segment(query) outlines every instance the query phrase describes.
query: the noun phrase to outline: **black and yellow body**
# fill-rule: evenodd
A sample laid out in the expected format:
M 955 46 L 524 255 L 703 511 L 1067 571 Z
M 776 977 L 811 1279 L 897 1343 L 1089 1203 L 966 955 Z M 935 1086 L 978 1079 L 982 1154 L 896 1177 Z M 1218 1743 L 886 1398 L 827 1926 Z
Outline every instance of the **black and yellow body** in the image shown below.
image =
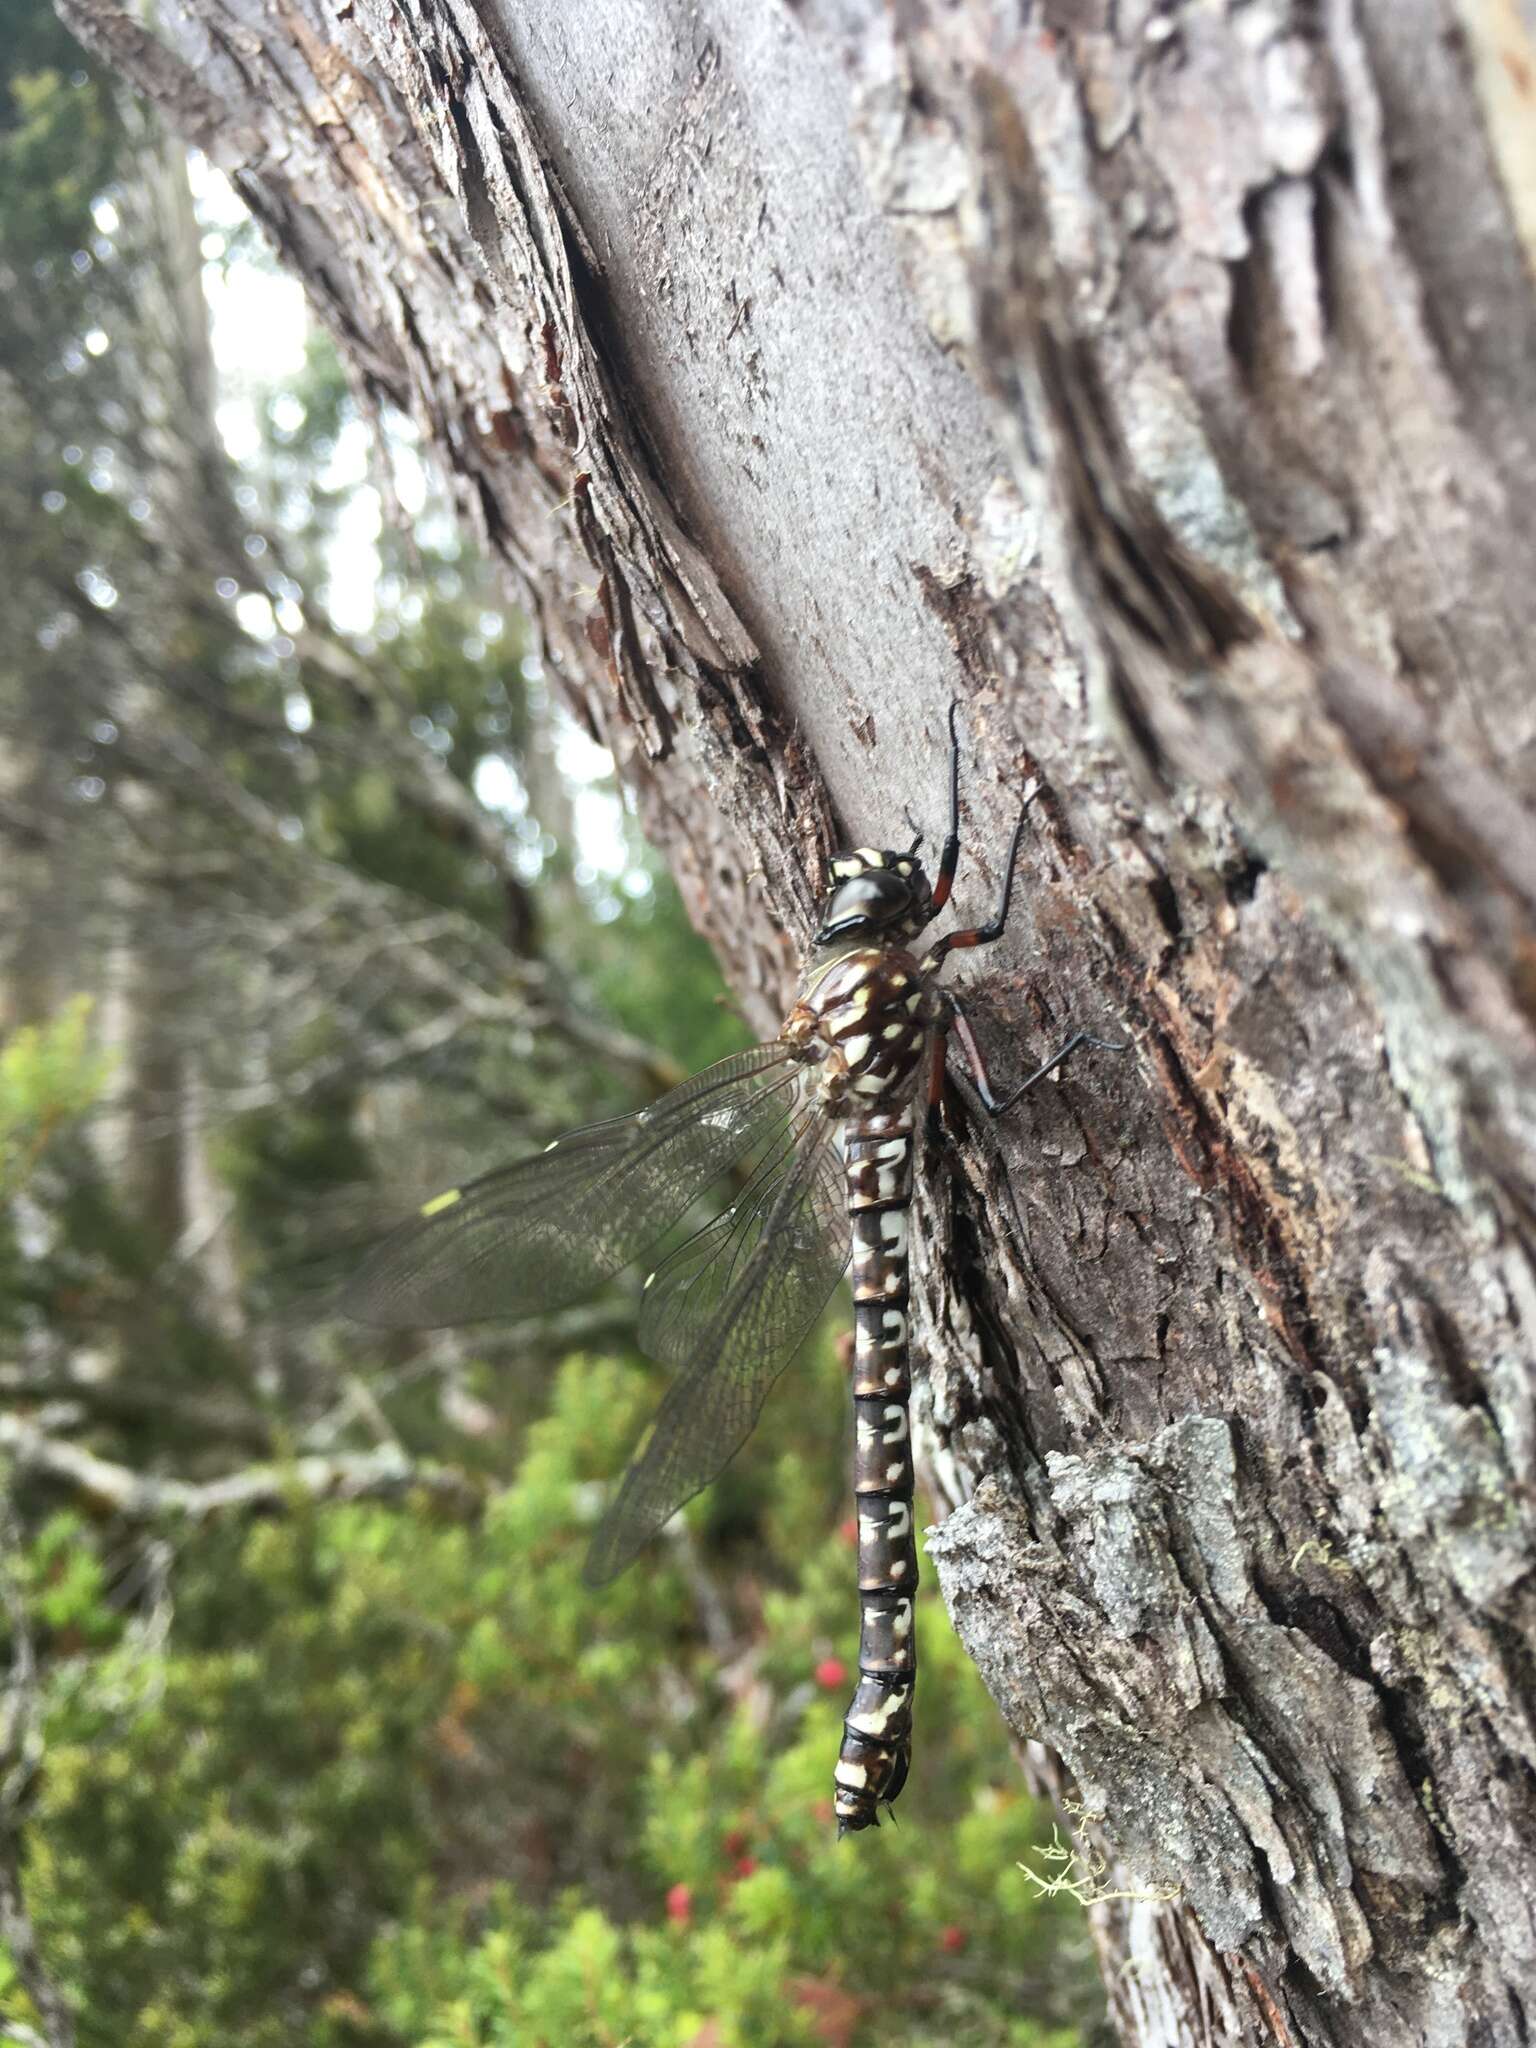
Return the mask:
M 854 1459 L 860 1616 L 859 1679 L 847 1712 L 835 1779 L 834 1805 L 840 1834 L 878 1824 L 879 1805 L 895 1801 L 909 1770 L 916 1665 L 915 1594 L 917 1583 L 908 1332 L 908 1224 L 912 1187 L 914 1105 L 926 1051 L 937 1021 L 920 961 L 904 948 L 854 943 L 814 966 L 783 1033 L 814 1064 L 815 1086 L 826 1112 L 841 1122 L 846 1200 L 850 1219 L 855 1328 L 853 1369 Z M 925 909 L 928 886 L 919 879 Z M 836 887 L 828 911 L 837 911 Z
M 859 1679 L 847 1712 L 835 1779 L 835 1809 L 840 1835 L 878 1825 L 879 1809 L 899 1796 L 910 1767 L 916 1669 L 915 1596 L 918 1580 L 910 1409 L 908 1221 L 911 1199 L 915 1105 L 926 1070 L 929 1117 L 937 1116 L 948 1034 L 956 1031 L 985 1108 L 999 1115 L 1081 1043 L 1104 1044 L 1080 1032 L 1006 1099 L 997 1101 L 959 1002 L 936 985 L 948 952 L 993 942 L 1006 926 L 1024 809 L 1013 837 L 1001 903 L 989 924 L 947 934 L 919 958 L 910 947 L 949 900 L 958 860 L 958 747 L 951 755 L 951 820 L 936 880 L 931 886 L 915 851 L 863 848 L 833 859 L 817 949 L 781 1036 L 815 1071 L 814 1091 L 825 1114 L 841 1123 L 850 1225 L 855 1324 L 854 1455 L 860 1613 Z
M 834 1805 L 840 1835 L 878 1825 L 879 1808 L 899 1796 L 910 1766 L 916 1667 L 915 1597 L 918 1580 L 910 1409 L 908 1226 L 911 1201 L 915 1107 L 926 1059 L 934 1076 L 950 1014 L 932 988 L 948 945 L 920 959 L 909 948 L 949 897 L 959 840 L 952 830 L 935 888 L 914 854 L 866 847 L 834 858 L 817 949 L 781 1036 L 812 1066 L 821 1109 L 841 1124 L 856 1330 L 853 1367 L 854 1451 L 860 1629 L 857 1687 L 848 1708 L 835 1776 Z
M 1081 1043 L 1104 1044 L 1080 1031 L 1004 1100 L 996 1098 L 958 1000 L 937 985 L 946 954 L 1002 936 L 1024 814 L 1014 832 L 1001 901 L 989 924 L 946 934 L 920 955 L 915 942 L 949 900 L 958 861 L 958 752 L 951 709 L 950 826 L 932 885 L 915 853 L 861 847 L 832 861 L 824 910 L 798 997 L 778 1038 L 722 1061 L 634 1115 L 571 1133 L 545 1150 L 436 1196 L 371 1252 L 334 1298 L 338 1311 L 381 1328 L 440 1327 L 543 1312 L 580 1299 L 625 1264 L 654 1257 L 638 1324 L 641 1347 L 676 1370 L 670 1391 L 593 1539 L 585 1573 L 592 1586 L 607 1584 L 722 1469 L 750 1433 L 767 1393 L 817 1319 L 851 1260 L 855 1311 L 853 1379 L 860 1627 L 858 1684 L 847 1711 L 834 1786 L 840 1834 L 871 1827 L 904 1786 L 911 1755 L 917 1577 L 908 1331 L 908 1232 L 916 1107 L 925 1092 L 930 1119 L 937 1115 L 947 1042 L 954 1033 L 986 1111 L 999 1114 Z M 735 1168 L 743 1190 L 715 1220 L 693 1228 L 697 1200 Z

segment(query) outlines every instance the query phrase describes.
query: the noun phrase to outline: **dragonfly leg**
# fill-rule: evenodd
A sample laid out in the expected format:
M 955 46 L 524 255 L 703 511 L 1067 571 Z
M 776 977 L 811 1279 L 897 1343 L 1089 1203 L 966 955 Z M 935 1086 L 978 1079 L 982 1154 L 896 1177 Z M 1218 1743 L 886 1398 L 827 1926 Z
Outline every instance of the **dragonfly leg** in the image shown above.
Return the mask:
M 1026 788 L 1008 850 L 1001 896 L 994 916 L 984 925 L 944 935 L 931 948 L 923 963 L 925 973 L 935 972 L 949 951 L 994 943 L 1003 935 L 1009 918 L 1017 858 L 1029 807 L 1038 793 L 1039 783 L 1032 778 Z M 954 872 L 950 849 L 958 857 L 958 818 L 955 814 L 950 837 L 946 841 L 938 879 L 933 892 L 935 908 L 940 908 L 947 899 Z
M 929 1062 L 926 1095 L 926 1131 L 930 1143 L 936 1142 L 940 1133 L 948 1035 L 954 1020 L 947 1010 L 935 1029 L 928 1054 Z
M 942 991 L 949 1019 L 937 1040 L 942 1046 L 950 1029 L 957 1037 L 978 1096 L 990 1117 L 1000 1117 L 1013 1107 L 1030 1088 L 1060 1067 L 1075 1050 L 1085 1045 L 1104 1050 L 1121 1051 L 1130 1049 L 1125 1042 L 1107 1041 L 1084 1030 L 1074 1031 L 1057 1051 L 1005 1097 L 1000 1099 L 994 1092 L 982 1053 L 959 999 L 948 991 Z
M 950 754 L 950 822 L 932 892 L 932 909 L 935 914 L 945 906 L 951 894 L 957 868 L 960 848 L 959 825 L 959 782 L 960 750 L 957 728 L 958 700 L 951 700 L 948 718 L 951 747 Z

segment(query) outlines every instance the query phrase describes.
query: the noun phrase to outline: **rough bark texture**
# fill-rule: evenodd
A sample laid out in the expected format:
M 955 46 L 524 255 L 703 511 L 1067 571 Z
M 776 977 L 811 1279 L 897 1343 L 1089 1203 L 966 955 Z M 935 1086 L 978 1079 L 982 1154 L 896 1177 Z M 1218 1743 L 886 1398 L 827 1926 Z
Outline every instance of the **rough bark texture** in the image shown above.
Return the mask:
M 945 703 L 958 694 L 973 749 L 960 910 L 986 907 L 1023 777 L 1044 783 L 1015 931 L 987 961 L 982 1036 L 1005 1075 L 1078 1023 L 1129 1027 L 1137 1058 L 1092 1057 L 929 1180 L 916 1326 L 929 1366 L 929 1471 L 954 1511 L 931 1545 L 957 1625 L 1015 1732 L 1050 1746 L 1134 1899 L 1098 1909 L 1112 2009 L 1127 2043 L 1522 2044 L 1536 1983 L 1531 1324 L 1536 710 L 1530 693 L 1536 408 L 1530 13 L 1425 0 L 1221 4 L 659 0 L 186 0 L 170 54 L 100 0 L 59 3 L 229 169 L 338 337 L 365 393 L 414 415 L 536 620 L 569 700 L 608 746 L 757 1022 L 781 1012 L 828 844 L 900 838 L 903 804 L 938 822 Z

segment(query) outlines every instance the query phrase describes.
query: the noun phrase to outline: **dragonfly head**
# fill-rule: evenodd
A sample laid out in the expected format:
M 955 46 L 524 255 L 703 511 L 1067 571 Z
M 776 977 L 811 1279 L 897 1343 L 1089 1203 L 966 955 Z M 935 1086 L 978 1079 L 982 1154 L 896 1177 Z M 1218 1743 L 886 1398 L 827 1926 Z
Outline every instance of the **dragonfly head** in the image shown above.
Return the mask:
M 914 937 L 933 919 L 931 886 L 915 850 L 907 852 L 862 848 L 836 856 L 831 863 L 829 887 L 815 944 L 824 945 L 845 940 L 879 940 L 903 942 Z

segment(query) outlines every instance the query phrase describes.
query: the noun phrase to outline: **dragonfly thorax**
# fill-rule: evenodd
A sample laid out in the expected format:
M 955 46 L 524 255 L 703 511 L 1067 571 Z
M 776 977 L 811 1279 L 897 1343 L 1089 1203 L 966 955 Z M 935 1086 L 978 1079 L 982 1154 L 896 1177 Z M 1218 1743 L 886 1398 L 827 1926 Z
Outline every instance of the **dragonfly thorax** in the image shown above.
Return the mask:
M 818 1068 L 814 1094 L 827 1113 L 840 1117 L 868 1117 L 905 1107 L 911 1099 L 933 1017 L 926 982 L 916 957 L 903 949 L 884 946 L 855 946 L 820 961 L 808 976 L 780 1035 Z

